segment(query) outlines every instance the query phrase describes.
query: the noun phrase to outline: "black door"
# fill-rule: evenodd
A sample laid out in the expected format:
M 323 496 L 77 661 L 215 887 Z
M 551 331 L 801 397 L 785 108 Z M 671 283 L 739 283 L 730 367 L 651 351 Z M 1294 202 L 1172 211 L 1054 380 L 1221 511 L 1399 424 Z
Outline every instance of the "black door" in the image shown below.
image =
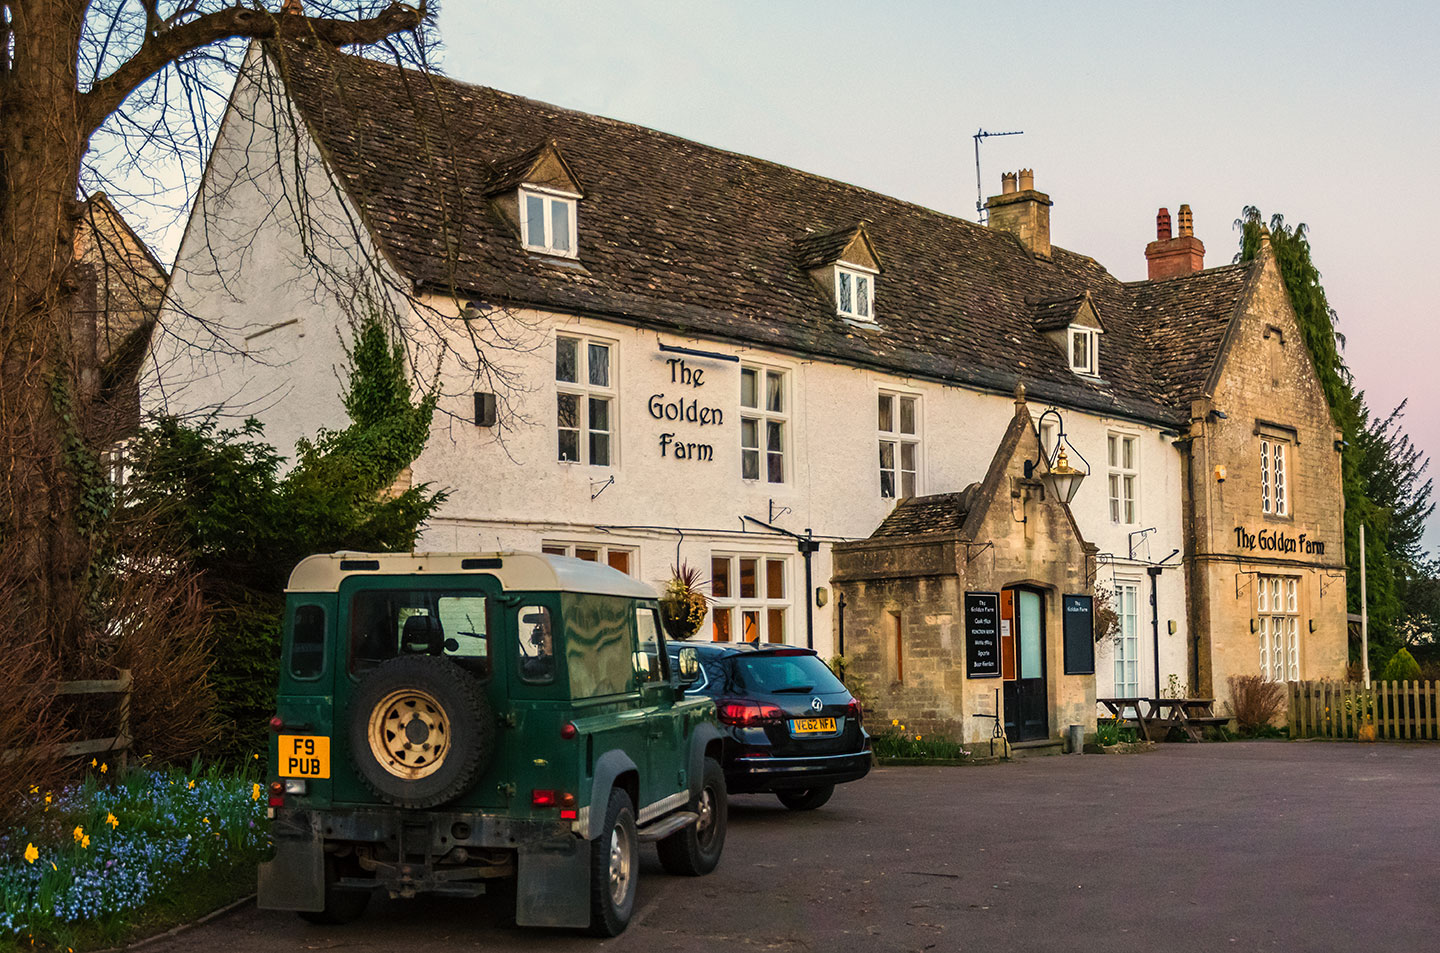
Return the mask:
M 1045 636 L 1043 595 L 1038 591 L 1017 588 L 1014 592 L 1014 634 L 1016 678 L 1005 683 L 1005 715 L 1007 736 L 1012 743 L 1050 738 L 1048 715 L 1048 694 L 1045 661 Z

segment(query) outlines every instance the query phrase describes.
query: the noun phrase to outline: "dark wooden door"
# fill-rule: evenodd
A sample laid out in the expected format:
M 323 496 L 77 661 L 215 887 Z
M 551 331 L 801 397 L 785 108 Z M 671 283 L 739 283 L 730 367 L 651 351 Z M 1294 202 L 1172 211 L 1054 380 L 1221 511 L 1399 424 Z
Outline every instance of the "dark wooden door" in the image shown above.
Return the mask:
M 1050 737 L 1048 710 L 1048 691 L 1045 661 L 1046 655 L 1044 598 L 1042 593 L 1027 589 L 1014 590 L 1014 638 L 1016 665 L 1016 678 L 1005 683 L 1005 718 L 1007 735 L 1011 742 L 1040 740 Z

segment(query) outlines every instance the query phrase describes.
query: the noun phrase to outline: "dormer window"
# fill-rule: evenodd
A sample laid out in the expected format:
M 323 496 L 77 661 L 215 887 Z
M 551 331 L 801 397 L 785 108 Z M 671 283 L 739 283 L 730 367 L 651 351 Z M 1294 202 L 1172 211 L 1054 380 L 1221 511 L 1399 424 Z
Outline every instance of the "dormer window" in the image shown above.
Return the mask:
M 1096 329 L 1072 326 L 1068 329 L 1070 369 L 1078 374 L 1098 376 L 1098 347 L 1099 335 Z
M 865 321 L 873 321 L 874 285 L 874 272 L 867 270 L 861 270 L 851 265 L 843 263 L 835 267 L 837 313 L 842 316 Z
M 527 186 L 520 189 L 520 227 L 523 245 L 527 250 L 564 257 L 576 257 L 576 200 L 579 195 Z

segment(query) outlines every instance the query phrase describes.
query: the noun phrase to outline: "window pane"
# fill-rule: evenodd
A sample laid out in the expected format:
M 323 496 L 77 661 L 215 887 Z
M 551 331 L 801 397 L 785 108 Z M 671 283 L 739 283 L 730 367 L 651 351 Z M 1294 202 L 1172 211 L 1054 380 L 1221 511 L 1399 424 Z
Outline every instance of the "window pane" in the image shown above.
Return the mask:
M 663 676 L 659 631 L 654 610 L 647 608 L 639 608 L 636 612 L 638 650 L 635 655 L 635 665 L 637 677 L 643 682 L 660 681 Z
M 757 582 L 758 560 L 754 558 L 741 558 L 738 560 L 739 566 L 739 597 L 743 599 L 753 599 L 758 597 Z
M 870 311 L 869 277 L 856 276 L 856 291 L 857 305 L 856 312 L 859 316 L 869 318 Z
M 838 297 L 838 311 L 849 314 L 853 312 L 851 293 L 850 275 L 842 271 L 838 273 Z
M 741 426 L 742 448 L 759 449 L 759 421 L 754 418 L 742 418 Z
M 1082 332 L 1073 332 L 1072 337 L 1072 366 L 1077 369 L 1088 369 L 1089 364 L 1088 353 L 1088 337 Z
M 599 562 L 599 552 L 598 548 L 592 547 L 581 547 L 577 546 L 575 550 L 575 558 L 586 561 L 593 562 Z
M 551 248 L 558 251 L 569 252 L 570 248 L 570 203 L 562 200 L 551 200 Z
M 1123 453 L 1123 467 L 1126 469 L 1134 469 L 1134 458 L 1135 442 L 1134 438 L 1126 438 L 1122 441 Z
M 889 471 L 892 475 L 895 468 L 895 444 L 891 441 L 881 441 L 879 444 L 879 460 L 882 473 Z
M 911 397 L 901 397 L 900 402 L 900 432 L 906 434 L 913 434 L 917 433 L 916 424 L 916 399 Z
M 781 599 L 785 597 L 784 579 L 785 575 L 785 561 L 780 559 L 767 559 L 766 564 L 766 599 Z
M 610 430 L 609 419 L 610 400 L 603 398 L 591 397 L 588 401 L 589 415 L 589 429 L 593 431 L 607 432 Z
M 610 466 L 610 434 L 609 409 L 610 403 L 609 399 L 589 398 L 590 425 L 589 444 L 591 465 Z
M 913 443 L 901 443 L 901 469 L 907 471 L 913 472 L 917 469 L 916 458 L 916 453 L 917 445 Z
M 545 225 L 544 202 L 543 197 L 532 195 L 526 195 L 526 223 L 527 227 L 526 244 L 533 247 L 542 248 L 546 246 L 545 235 Z
M 758 371 L 751 368 L 743 368 L 741 372 L 741 406 L 758 409 Z
M 733 640 L 732 627 L 732 610 L 727 607 L 713 607 L 712 612 L 712 640 L 719 642 L 729 642 Z
M 721 599 L 729 598 L 731 594 L 730 589 L 730 559 L 726 557 L 712 557 L 711 564 L 711 593 L 714 598 Z
M 766 373 L 766 409 L 773 413 L 780 413 L 784 412 L 783 391 L 784 374 L 780 372 L 770 371 Z
M 917 481 L 916 474 L 912 472 L 907 471 L 902 473 L 901 478 L 901 489 L 903 497 L 915 497 L 917 494 Z
M 543 544 L 541 548 L 542 553 L 551 555 L 564 556 L 568 555 L 568 549 L 565 545 L 551 544 Z
M 881 496 L 885 499 L 892 499 L 896 496 L 895 485 L 895 475 L 893 470 L 884 470 L 882 469 L 880 473 Z
M 607 562 L 610 567 L 628 575 L 630 575 L 631 555 L 628 551 L 620 550 L 611 550 L 607 556 Z
M 885 432 L 894 432 L 893 409 L 894 398 L 890 395 L 883 394 L 879 396 L 878 414 L 878 430 Z
M 759 631 L 759 610 L 744 610 L 741 614 L 741 621 L 742 625 L 741 640 L 748 642 L 758 641 Z
M 608 433 L 591 432 L 589 436 L 590 464 L 597 466 L 610 466 L 610 437 Z
M 323 608 L 315 605 L 305 605 L 297 608 L 292 631 L 291 674 L 296 678 L 307 679 L 317 677 L 323 669 L 325 636 L 325 617 Z
M 760 467 L 759 459 L 760 455 L 758 450 L 748 449 L 742 451 L 742 479 L 751 480 L 758 480 Z
M 556 380 L 573 383 L 578 382 L 578 343 L 575 339 L 563 337 L 557 337 L 556 346 Z
M 1118 438 L 1113 434 L 1108 436 L 1107 444 L 1108 452 L 1108 462 L 1111 467 L 1117 466 L 1118 455 L 1117 450 Z
M 767 421 L 767 482 L 774 483 L 781 483 L 784 479 L 783 454 L 783 424 L 775 421 Z
M 785 610 L 781 608 L 772 608 L 767 611 L 767 638 L 769 642 L 783 644 L 785 640 Z
M 609 360 L 610 347 L 593 343 L 588 346 L 588 375 L 589 383 L 593 386 L 606 387 L 610 386 Z
M 533 683 L 546 683 L 553 681 L 555 668 L 553 641 L 549 609 L 537 606 L 527 606 L 519 609 L 517 626 L 520 674 L 523 681 Z
M 560 430 L 558 436 L 558 457 L 559 461 L 574 462 L 579 461 L 579 431 L 567 430 Z

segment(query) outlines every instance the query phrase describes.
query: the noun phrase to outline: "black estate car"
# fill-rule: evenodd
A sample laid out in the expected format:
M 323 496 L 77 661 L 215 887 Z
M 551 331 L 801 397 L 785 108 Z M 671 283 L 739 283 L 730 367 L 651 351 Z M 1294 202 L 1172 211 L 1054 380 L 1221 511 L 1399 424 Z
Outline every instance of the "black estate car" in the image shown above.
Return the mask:
M 864 778 L 872 765 L 869 736 L 863 728 L 861 706 L 813 650 L 788 646 L 745 643 L 666 643 L 688 691 L 715 698 L 723 741 L 722 765 L 729 793 L 773 793 L 790 810 L 813 810 L 829 800 L 836 784 Z M 698 668 L 683 656 L 692 653 Z

